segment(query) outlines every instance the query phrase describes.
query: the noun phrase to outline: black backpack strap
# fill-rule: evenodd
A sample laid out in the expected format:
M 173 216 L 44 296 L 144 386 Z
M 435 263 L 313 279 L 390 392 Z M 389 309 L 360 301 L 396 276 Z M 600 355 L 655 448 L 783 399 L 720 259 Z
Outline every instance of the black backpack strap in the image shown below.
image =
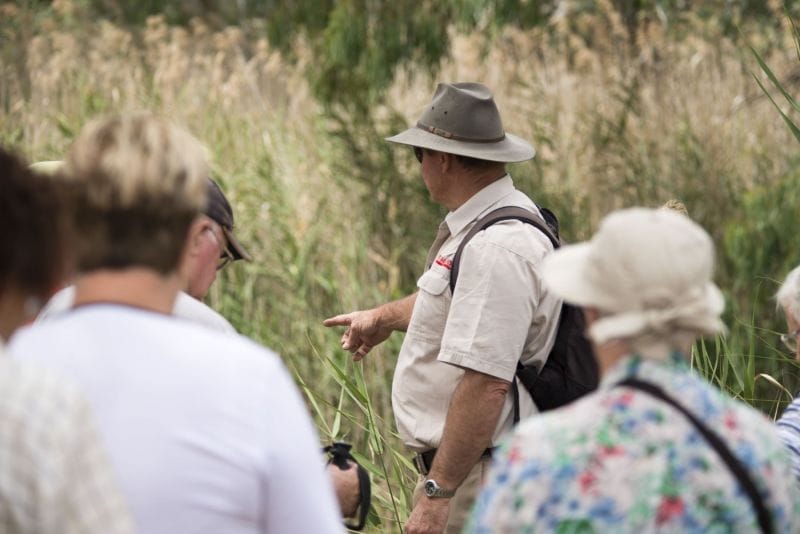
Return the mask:
M 749 498 L 756 513 L 758 522 L 762 533 L 769 534 L 773 533 L 772 517 L 763 500 L 762 496 L 749 472 L 741 462 L 731 451 L 718 434 L 702 422 L 690 411 L 671 397 L 662 389 L 655 384 L 631 377 L 617 383 L 616 385 L 630 387 L 647 393 L 669 404 L 684 415 L 695 427 L 718 454 L 727 466 Z
M 533 226 L 546 235 L 553 245 L 554 248 L 560 248 L 560 241 L 558 235 L 552 228 L 533 212 L 523 208 L 510 206 L 499 208 L 490 212 L 476 222 L 467 234 L 461 241 L 452 261 L 450 280 L 450 285 L 451 293 L 454 292 L 460 266 L 460 260 L 464 249 L 470 240 L 479 232 L 498 222 L 508 220 L 518 220 Z
M 328 463 L 333 464 L 342 470 L 346 470 L 350 467 L 348 463 L 351 460 L 356 466 L 359 483 L 359 502 L 357 512 L 357 523 L 353 525 L 345 522 L 345 526 L 349 529 L 359 531 L 363 529 L 366 523 L 367 516 L 371 503 L 371 481 L 367 472 L 356 460 L 350 452 L 351 445 L 343 442 L 336 442 L 323 448 L 322 451 L 330 455 Z
M 558 234 L 558 223 L 554 214 L 548 210 L 541 208 L 545 221 L 530 210 L 514 206 L 508 206 L 493 210 L 481 218 L 475 223 L 467 234 L 461 241 L 452 261 L 449 286 L 452 294 L 454 291 L 460 268 L 460 260 L 464 249 L 470 240 L 479 232 L 498 222 L 508 220 L 517 220 L 531 225 L 543 233 L 550 241 L 555 249 L 559 248 L 561 243 Z M 519 397 L 516 374 L 511 383 L 513 402 L 513 424 L 516 425 L 520 421 Z M 518 362 L 518 370 L 521 363 Z

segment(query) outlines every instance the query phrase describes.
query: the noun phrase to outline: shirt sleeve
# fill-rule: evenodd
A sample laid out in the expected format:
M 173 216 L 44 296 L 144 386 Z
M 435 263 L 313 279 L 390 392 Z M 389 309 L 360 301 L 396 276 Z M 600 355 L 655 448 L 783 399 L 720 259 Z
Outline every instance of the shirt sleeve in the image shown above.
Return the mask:
M 792 462 L 795 477 L 800 481 L 800 397 L 794 400 L 785 410 L 781 417 L 777 422 L 778 434 L 785 445 L 788 449 Z
M 509 381 L 513 378 L 517 364 L 525 347 L 541 294 L 541 283 L 533 262 L 501 244 L 485 239 L 480 239 L 480 233 L 464 249 L 460 265 L 460 270 L 448 316 L 438 360 L 470 369 Z
M 325 473 L 318 437 L 299 392 L 283 366 L 278 364 L 271 381 L 267 409 L 272 430 L 270 436 L 272 442 L 267 469 L 262 484 L 264 492 L 263 532 L 270 533 L 296 532 L 333 533 L 343 532 L 342 520 L 338 512 L 331 482 Z

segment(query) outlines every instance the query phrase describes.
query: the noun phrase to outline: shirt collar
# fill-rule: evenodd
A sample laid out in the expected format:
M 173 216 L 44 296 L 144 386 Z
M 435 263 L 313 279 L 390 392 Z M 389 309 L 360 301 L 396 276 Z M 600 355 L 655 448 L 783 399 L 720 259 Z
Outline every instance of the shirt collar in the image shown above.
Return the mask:
M 674 351 L 665 359 L 656 359 L 643 357 L 638 354 L 632 354 L 622 358 L 607 371 L 600 381 L 599 389 L 609 389 L 613 387 L 619 382 L 627 378 L 635 377 L 657 383 L 662 383 L 670 377 L 679 374 L 687 373 L 689 369 L 687 358 L 680 352 Z
M 479 191 L 458 208 L 447 215 L 445 219 L 451 234 L 454 236 L 458 234 L 468 225 L 479 218 L 479 217 L 504 198 L 510 195 L 516 191 L 514 187 L 513 182 L 509 174 L 505 174 L 504 176 L 488 185 Z

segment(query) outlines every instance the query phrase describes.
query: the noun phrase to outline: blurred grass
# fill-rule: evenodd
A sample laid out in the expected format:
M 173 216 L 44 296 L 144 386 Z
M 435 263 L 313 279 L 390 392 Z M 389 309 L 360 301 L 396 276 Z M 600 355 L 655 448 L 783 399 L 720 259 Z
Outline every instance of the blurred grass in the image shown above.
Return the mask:
M 357 365 L 339 347 L 339 332 L 321 327 L 323 317 L 399 297 L 411 291 L 443 210 L 430 202 L 411 154 L 383 143 L 382 137 L 414 121 L 437 81 L 428 75 L 401 69 L 389 90 L 386 102 L 357 117 L 343 109 L 323 110 L 312 98 L 304 72 L 315 65 L 314 55 L 298 39 L 291 64 L 262 37 L 257 23 L 215 30 L 196 18 L 184 26 L 169 26 L 162 17 L 150 17 L 140 31 L 82 15 L 80 2 L 59 1 L 29 9 L 17 4 L 0 4 L 0 143 L 15 146 L 32 160 L 58 159 L 85 122 L 99 113 L 146 108 L 180 121 L 208 144 L 216 173 L 235 209 L 239 235 L 256 261 L 224 270 L 209 301 L 244 334 L 280 352 L 303 388 L 323 439 L 350 440 L 375 479 L 375 509 L 370 519 L 373 532 L 398 531 L 408 512 L 414 472 L 394 429 L 389 390 L 401 336 L 396 334 Z M 672 197 L 679 199 L 716 240 L 719 260 L 718 283 L 726 292 L 729 336 L 697 344 L 692 366 L 726 391 L 774 417 L 800 385 L 797 366 L 781 348 L 776 333 L 785 329 L 771 299 L 782 277 L 800 261 L 800 245 L 795 238 L 800 191 L 796 138 L 752 76 L 774 93 L 775 103 L 791 119 L 794 112 L 771 83 L 774 78 L 788 94 L 797 94 L 798 70 L 791 25 L 777 17 L 773 24 L 742 29 L 743 42 L 733 41 L 724 25 L 713 18 L 686 19 L 678 32 L 654 21 L 637 25 L 633 48 L 628 27 L 601 2 L 594 11 L 551 20 L 547 26 L 525 31 L 508 28 L 489 35 L 452 35 L 452 55 L 441 64 L 440 80 L 482 80 L 494 89 L 508 130 L 534 142 L 539 152 L 534 162 L 510 166 L 518 187 L 559 215 L 565 237 L 572 242 L 590 236 L 599 219 L 610 210 L 631 205 L 659 206 Z M 763 67 L 747 47 L 758 51 Z

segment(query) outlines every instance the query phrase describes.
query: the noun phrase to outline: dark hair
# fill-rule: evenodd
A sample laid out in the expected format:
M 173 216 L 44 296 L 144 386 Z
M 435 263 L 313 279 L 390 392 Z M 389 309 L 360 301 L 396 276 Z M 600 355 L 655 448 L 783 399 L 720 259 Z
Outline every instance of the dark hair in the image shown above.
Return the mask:
M 65 278 L 67 271 L 67 189 L 54 178 L 40 175 L 28 169 L 26 163 L 9 151 L 0 146 L 0 292 L 11 288 L 39 298 L 46 298 Z
M 450 154 L 465 168 L 471 170 L 480 170 L 490 168 L 499 165 L 504 165 L 503 163 L 499 162 L 480 159 L 456 154 Z M 418 149 L 426 154 L 431 153 L 436 151 L 432 149 L 415 147 L 415 154 Z M 422 160 L 421 157 L 417 154 L 417 159 L 421 164 Z
M 461 165 L 467 169 L 476 170 L 484 169 L 500 165 L 503 163 L 470 157 L 461 155 L 454 155 Z

